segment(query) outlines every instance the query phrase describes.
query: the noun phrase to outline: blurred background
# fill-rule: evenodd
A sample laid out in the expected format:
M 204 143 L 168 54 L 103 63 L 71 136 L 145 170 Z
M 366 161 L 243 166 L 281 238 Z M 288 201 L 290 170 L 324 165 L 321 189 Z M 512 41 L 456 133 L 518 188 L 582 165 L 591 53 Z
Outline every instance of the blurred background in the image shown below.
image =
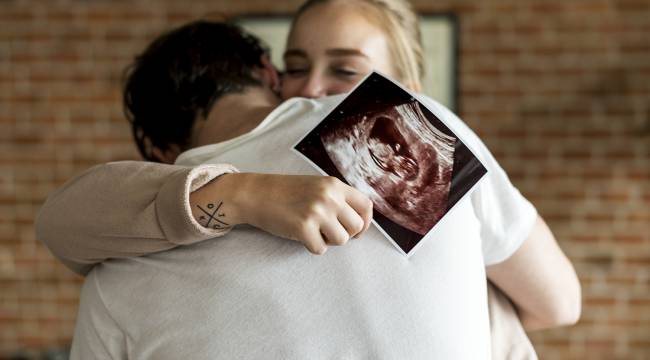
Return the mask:
M 650 1 L 646 0 L 413 0 L 419 12 L 455 14 L 458 24 L 458 74 L 457 111 L 483 138 L 520 190 L 536 205 L 576 267 L 583 286 L 583 316 L 576 326 L 530 334 L 541 359 L 650 359 Z M 114 160 L 139 159 L 120 105 L 121 71 L 154 36 L 171 27 L 216 11 L 231 15 L 289 15 L 303 2 L 299 0 L 203 0 L 197 1 L 127 0 L 0 0 L 0 358 L 62 358 L 72 336 L 82 279 L 58 263 L 34 237 L 33 218 L 48 194 L 70 177 L 95 164 Z

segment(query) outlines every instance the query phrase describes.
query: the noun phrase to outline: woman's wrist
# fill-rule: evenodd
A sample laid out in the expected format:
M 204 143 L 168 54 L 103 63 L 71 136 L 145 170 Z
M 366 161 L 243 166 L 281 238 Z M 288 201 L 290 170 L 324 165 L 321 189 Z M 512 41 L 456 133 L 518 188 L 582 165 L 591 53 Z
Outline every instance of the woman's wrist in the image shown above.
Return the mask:
M 246 223 L 246 219 L 242 216 L 241 201 L 246 181 L 246 175 L 239 173 L 231 173 L 221 175 L 205 185 L 190 194 L 189 198 L 192 214 L 194 218 L 198 223 L 207 228 L 218 230 L 224 229 L 242 223 Z

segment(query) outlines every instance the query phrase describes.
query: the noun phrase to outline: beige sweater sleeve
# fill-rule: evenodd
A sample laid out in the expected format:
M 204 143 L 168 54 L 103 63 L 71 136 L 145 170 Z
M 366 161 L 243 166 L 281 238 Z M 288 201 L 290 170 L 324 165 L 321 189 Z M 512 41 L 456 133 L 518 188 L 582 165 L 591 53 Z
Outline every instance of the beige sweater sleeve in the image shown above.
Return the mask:
M 192 168 L 181 166 L 132 161 L 124 161 L 95 166 L 69 181 L 50 195 L 38 214 L 35 225 L 37 238 L 45 244 L 55 256 L 75 272 L 84 275 L 96 264 L 108 258 L 121 258 L 139 256 L 197 242 L 226 234 L 228 230 L 214 230 L 203 227 L 192 217 L 189 202 L 189 194 L 224 173 L 238 172 L 236 168 L 229 164 L 205 165 Z

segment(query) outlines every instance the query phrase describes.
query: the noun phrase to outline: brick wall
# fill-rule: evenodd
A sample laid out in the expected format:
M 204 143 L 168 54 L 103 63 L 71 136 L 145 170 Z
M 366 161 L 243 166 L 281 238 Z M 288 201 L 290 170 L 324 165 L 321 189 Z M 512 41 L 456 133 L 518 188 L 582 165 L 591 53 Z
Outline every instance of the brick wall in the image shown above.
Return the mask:
M 535 203 L 575 265 L 583 284 L 584 300 L 583 317 L 576 327 L 535 333 L 532 337 L 542 359 L 650 359 L 650 0 L 575 0 L 563 1 L 510 0 L 414 1 L 420 11 L 457 13 L 460 21 L 460 109 L 462 117 L 481 134 L 521 191 Z M 1 0 L 0 5 L 0 359 L 23 349 L 44 349 L 68 344 L 75 321 L 80 279 L 58 264 L 34 237 L 32 222 L 46 195 L 71 176 L 92 165 L 112 160 L 138 158 L 119 104 L 120 71 L 147 42 L 162 30 L 213 11 L 228 13 L 289 13 L 302 1 L 229 1 L 207 0 L 188 2 L 176 1 L 66 0 L 48 1 Z

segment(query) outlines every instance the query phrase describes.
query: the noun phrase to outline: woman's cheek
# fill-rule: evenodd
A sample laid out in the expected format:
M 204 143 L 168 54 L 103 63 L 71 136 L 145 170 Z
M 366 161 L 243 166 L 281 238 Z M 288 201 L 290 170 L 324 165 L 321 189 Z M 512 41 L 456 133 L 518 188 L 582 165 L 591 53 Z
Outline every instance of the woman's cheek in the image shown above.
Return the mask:
M 352 90 L 363 77 L 346 80 L 329 77 L 324 79 L 320 84 L 322 91 L 321 95 L 334 95 L 346 93 Z M 305 86 L 304 79 L 291 77 L 284 75 L 282 83 L 281 95 L 282 99 L 286 99 L 298 96 L 303 96 L 303 87 Z
M 348 92 L 352 90 L 357 84 L 358 81 L 334 81 L 336 82 L 331 82 L 326 92 L 329 95 L 334 95 Z
M 281 95 L 282 99 L 286 99 L 298 96 L 299 92 L 300 85 L 298 81 L 287 76 L 284 76 L 282 80 Z

